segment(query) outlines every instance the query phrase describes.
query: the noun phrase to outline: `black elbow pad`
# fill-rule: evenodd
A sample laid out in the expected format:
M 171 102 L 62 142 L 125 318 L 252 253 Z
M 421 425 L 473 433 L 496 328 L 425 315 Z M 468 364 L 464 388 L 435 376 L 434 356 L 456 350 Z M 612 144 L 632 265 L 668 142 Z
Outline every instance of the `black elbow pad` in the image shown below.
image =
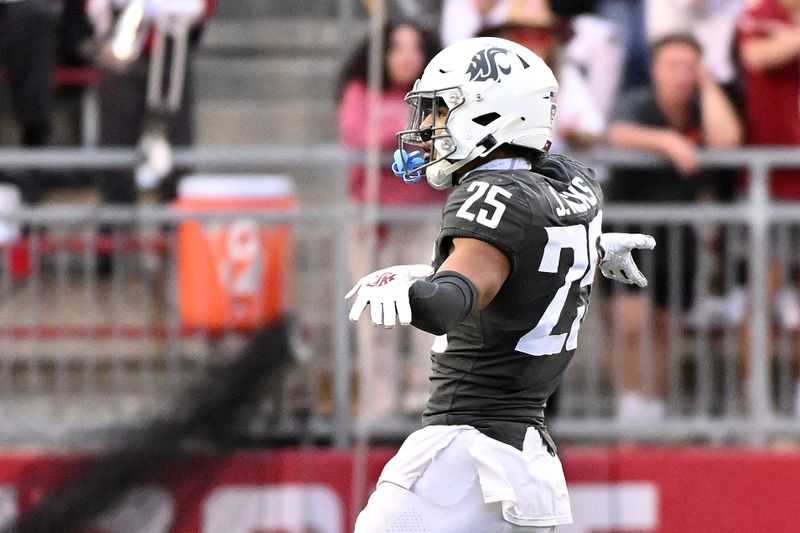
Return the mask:
M 419 280 L 412 284 L 409 290 L 409 297 L 412 314 L 412 324 L 419 329 L 438 335 L 444 334 L 458 326 L 468 316 L 473 312 L 477 303 L 477 290 L 470 280 L 458 272 L 452 271 L 442 271 L 435 274 L 430 281 L 424 280 Z

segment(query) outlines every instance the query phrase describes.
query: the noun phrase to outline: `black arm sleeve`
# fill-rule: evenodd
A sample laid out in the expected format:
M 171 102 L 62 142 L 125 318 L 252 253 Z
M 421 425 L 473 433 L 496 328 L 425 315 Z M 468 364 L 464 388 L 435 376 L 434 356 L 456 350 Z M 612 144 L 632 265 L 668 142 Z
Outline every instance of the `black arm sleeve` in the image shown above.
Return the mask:
M 430 281 L 419 280 L 412 284 L 409 290 L 409 297 L 412 314 L 412 325 L 420 329 L 436 335 L 442 335 L 459 325 L 475 308 L 478 297 L 476 288 L 467 278 L 455 271 L 443 271 L 435 274 Z

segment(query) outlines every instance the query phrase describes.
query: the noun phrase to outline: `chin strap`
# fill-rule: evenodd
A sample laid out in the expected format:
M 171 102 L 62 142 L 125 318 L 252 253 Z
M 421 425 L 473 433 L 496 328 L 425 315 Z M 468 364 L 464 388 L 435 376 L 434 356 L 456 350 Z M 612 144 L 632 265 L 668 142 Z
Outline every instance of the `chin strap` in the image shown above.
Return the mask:
M 455 162 L 441 171 L 443 175 L 452 177 L 453 174 L 468 163 L 479 157 L 485 157 L 497 148 L 503 144 L 496 141 L 496 137 L 501 137 L 508 131 L 524 120 L 522 117 L 516 117 L 511 119 L 506 123 L 477 143 L 475 147 L 463 158 Z

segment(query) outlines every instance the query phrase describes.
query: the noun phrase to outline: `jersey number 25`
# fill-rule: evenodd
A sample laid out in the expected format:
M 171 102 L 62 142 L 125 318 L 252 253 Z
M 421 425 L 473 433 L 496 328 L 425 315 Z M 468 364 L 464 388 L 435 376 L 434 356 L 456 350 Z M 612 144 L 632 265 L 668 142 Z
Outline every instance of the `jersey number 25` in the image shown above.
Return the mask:
M 495 185 L 490 185 L 481 181 L 476 181 L 469 184 L 467 191 L 473 193 L 464 202 L 457 212 L 455 216 L 471 221 L 475 220 L 478 223 L 493 229 L 497 228 L 506 209 L 505 205 L 497 199 L 497 194 L 511 199 L 511 193 Z M 490 217 L 487 209 L 479 209 L 476 215 L 469 211 L 474 203 L 485 195 L 483 202 L 494 209 Z

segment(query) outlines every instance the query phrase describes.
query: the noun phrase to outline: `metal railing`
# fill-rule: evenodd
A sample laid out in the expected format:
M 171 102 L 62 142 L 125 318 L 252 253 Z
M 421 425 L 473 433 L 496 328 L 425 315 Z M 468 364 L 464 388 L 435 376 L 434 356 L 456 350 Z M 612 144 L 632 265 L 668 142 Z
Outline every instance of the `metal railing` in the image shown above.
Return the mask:
M 225 335 L 181 324 L 176 265 L 179 243 L 176 229 L 188 220 L 223 223 L 245 218 L 260 225 L 291 224 L 296 237 L 294 307 L 302 357 L 282 393 L 288 398 L 272 425 L 253 429 L 255 438 L 266 433 L 329 439 L 340 445 L 351 443 L 355 430 L 352 334 L 343 296 L 351 280 L 348 226 L 362 220 L 364 211 L 342 202 L 346 156 L 336 144 L 307 147 L 226 147 L 177 150 L 176 163 L 182 166 L 238 172 L 279 168 L 292 171 L 307 187 L 329 189 L 335 201 L 307 205 L 291 213 L 248 211 L 182 212 L 168 207 L 148 206 L 126 209 L 45 205 L 1 214 L 3 220 L 28 227 L 25 239 L 0 253 L 0 412 L 0 439 L 6 442 L 34 442 L 76 446 L 86 444 L 87 434 L 102 439 L 167 410 L 176 391 L 197 377 L 228 341 L 234 343 L 241 332 L 233 328 Z M 766 443 L 776 436 L 800 437 L 800 418 L 787 407 L 787 388 L 793 386 L 791 346 L 797 331 L 771 319 L 774 302 L 767 280 L 776 254 L 786 267 L 799 260 L 792 231 L 800 221 L 800 206 L 769 202 L 766 177 L 771 167 L 800 167 L 798 151 L 746 149 L 701 154 L 704 167 L 747 169 L 751 177 L 748 195 L 737 203 L 645 206 L 606 205 L 605 223 L 624 228 L 689 227 L 696 233 L 713 226 L 723 228 L 728 247 L 716 257 L 722 266 L 722 297 L 738 288 L 731 272 L 744 261 L 748 271 L 746 315 L 740 321 L 722 325 L 688 320 L 689 310 L 669 303 L 670 316 L 667 414 L 657 422 L 617 419 L 614 401 L 618 391 L 607 353 L 627 346 L 606 347 L 606 307 L 615 295 L 599 286 L 577 356 L 565 378 L 551 426 L 558 438 L 582 441 L 638 440 Z M 0 150 L 0 168 L 126 168 L 139 162 L 135 150 Z M 595 164 L 638 167 L 658 165 L 661 160 L 644 154 L 599 150 L 579 157 Z M 418 419 L 395 413 L 368 426 L 369 436 L 398 439 L 419 426 Z M 438 220 L 438 209 L 381 209 L 377 219 L 388 227 Z M 699 267 L 694 295 L 704 297 L 712 276 Z M 651 324 L 644 330 L 644 344 L 653 347 L 655 330 Z M 670 278 L 673 289 L 682 267 L 677 260 Z M 109 257 L 114 266 L 105 273 L 97 260 Z M 657 266 L 645 258 L 642 267 L 649 276 Z M 648 313 L 653 314 L 652 292 L 646 292 Z M 746 353 L 746 371 L 741 368 L 739 353 Z M 326 169 L 316 178 L 312 168 Z M 708 252 L 700 245 L 698 259 Z

